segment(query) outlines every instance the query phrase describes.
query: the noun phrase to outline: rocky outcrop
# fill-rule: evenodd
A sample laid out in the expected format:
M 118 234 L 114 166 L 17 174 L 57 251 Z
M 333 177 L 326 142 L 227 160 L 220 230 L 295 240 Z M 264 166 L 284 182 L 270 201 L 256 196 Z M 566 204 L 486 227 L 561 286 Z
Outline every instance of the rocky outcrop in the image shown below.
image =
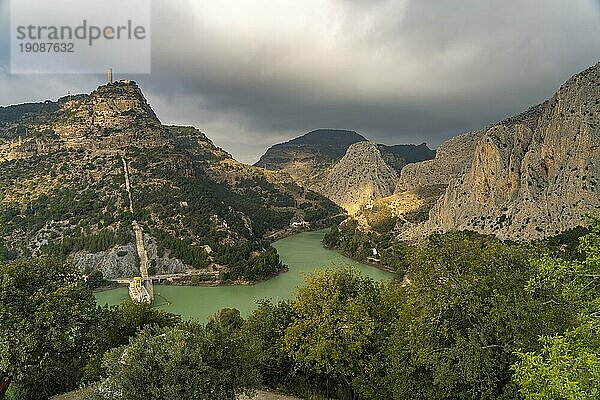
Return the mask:
M 46 155 L 65 149 L 79 149 L 114 152 L 123 150 L 129 146 L 146 147 L 159 147 L 170 143 L 171 138 L 154 113 L 137 84 L 132 81 L 125 80 L 101 86 L 91 93 L 64 97 L 55 102 L 33 103 L 0 108 L 0 162 Z
M 425 225 L 412 228 L 403 233 L 403 237 L 413 237 L 436 230 L 467 229 L 496 235 L 502 238 L 516 240 L 530 240 L 553 235 L 585 223 L 585 214 L 599 210 L 600 206 L 600 109 L 600 63 L 568 80 L 550 100 L 520 115 L 488 128 L 469 138 L 466 151 L 452 146 L 452 156 L 440 150 L 436 158 L 453 157 L 459 162 L 467 161 L 460 173 L 451 175 L 445 192 L 432 209 Z M 421 175 L 412 179 L 405 167 L 399 187 L 403 188 L 433 179 Z M 436 160 L 412 166 L 415 171 L 433 167 Z M 454 171 L 462 168 L 456 164 Z
M 351 145 L 342 159 L 323 175 L 310 184 L 310 188 L 315 191 L 329 198 L 352 214 L 356 212 L 362 203 L 370 199 L 388 196 L 392 194 L 396 185 L 397 177 L 396 173 L 384 160 L 375 143 L 363 141 Z
M 59 100 L 58 116 L 52 127 L 65 143 L 65 147 L 82 147 L 87 149 L 112 150 L 123 148 L 130 146 L 147 147 L 162 146 L 169 142 L 169 138 L 164 128 L 149 105 L 137 84 L 132 81 L 119 81 L 99 87 L 89 95 L 80 95 L 72 97 L 65 97 Z
M 361 135 L 353 131 L 330 129 L 318 129 L 284 143 L 277 144 L 268 149 L 255 165 L 270 170 L 282 171 L 288 174 L 297 182 L 304 183 L 322 172 L 345 154 L 351 144 L 368 140 Z
M 43 138 L 33 138 L 29 137 L 24 139 L 20 137 L 0 144 L 0 162 L 46 155 L 59 151 L 63 145 L 57 138 L 51 138 L 47 137 Z
M 397 187 L 395 192 L 400 193 L 422 187 L 443 185 L 447 185 L 451 179 L 461 174 L 467 166 L 472 158 L 479 139 L 486 133 L 483 131 L 476 131 L 463 134 L 450 139 L 442 144 L 437 150 L 434 159 L 428 160 L 407 165 L 401 170 Z
M 139 261 L 137 249 L 134 243 L 114 247 L 108 250 L 96 253 L 82 252 L 75 254 L 72 258 L 73 263 L 78 270 L 85 271 L 99 270 L 106 279 L 121 279 L 139 275 L 140 271 L 138 267 Z M 156 241 L 149 235 L 145 234 L 144 239 L 150 264 L 151 272 L 158 275 L 182 273 L 186 272 L 187 268 L 183 262 L 175 258 L 171 258 L 166 255 L 159 256 Z
M 137 254 L 135 246 L 132 242 L 131 244 L 120 246 L 104 251 L 95 253 L 83 252 L 73 255 L 72 260 L 75 267 L 81 271 L 92 271 L 96 270 L 101 272 L 106 279 L 112 279 L 125 278 L 139 275 Z
M 420 162 L 416 160 L 402 168 L 395 193 L 417 189 L 422 187 L 439 186 L 447 186 L 452 179 L 460 177 L 470 165 L 480 141 L 491 127 L 487 127 L 481 130 L 469 132 L 451 138 L 439 146 L 434 154 L 434 158 Z M 543 103 L 495 125 L 503 125 L 512 126 L 516 124 L 526 125 L 533 129 L 543 105 Z

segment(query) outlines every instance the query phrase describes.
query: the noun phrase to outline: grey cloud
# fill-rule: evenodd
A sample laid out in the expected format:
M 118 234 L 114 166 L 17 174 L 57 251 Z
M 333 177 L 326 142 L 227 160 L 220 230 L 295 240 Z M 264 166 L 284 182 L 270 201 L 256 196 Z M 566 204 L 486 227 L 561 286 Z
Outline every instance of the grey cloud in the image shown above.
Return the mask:
M 135 76 L 163 121 L 196 125 L 217 143 L 243 161 L 252 162 L 271 144 L 319 127 L 353 128 L 371 138 L 386 143 L 427 142 L 436 147 L 445 138 L 467 130 L 476 129 L 515 113 L 547 98 L 569 76 L 598 61 L 600 29 L 599 2 L 594 0 L 571 2 L 564 0 L 437 0 L 329 0 L 325 1 L 257 0 L 228 0 L 196 2 L 191 0 L 155 0 L 153 4 L 153 74 Z M 18 94 L 0 92 L 0 103 L 33 99 L 43 90 L 48 90 L 46 97 L 76 86 L 83 92 L 99 82 L 101 77 L 36 77 L 25 80 L 0 72 L 0 85 Z

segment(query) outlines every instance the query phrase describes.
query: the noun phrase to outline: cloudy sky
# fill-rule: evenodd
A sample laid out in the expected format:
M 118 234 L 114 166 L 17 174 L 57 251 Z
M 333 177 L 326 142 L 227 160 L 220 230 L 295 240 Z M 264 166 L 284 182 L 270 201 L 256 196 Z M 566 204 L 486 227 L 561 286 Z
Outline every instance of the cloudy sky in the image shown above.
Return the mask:
M 571 75 L 600 60 L 600 0 L 187 0 L 152 0 L 152 74 L 124 76 L 115 71 L 116 79 L 131 78 L 138 82 L 163 123 L 190 124 L 197 127 L 241 161 L 254 162 L 270 145 L 321 127 L 353 129 L 376 141 L 389 144 L 426 142 L 434 148 L 448 137 L 498 121 L 546 99 Z M 89 92 L 106 79 L 99 75 L 10 75 L 8 0 L 0 0 L 0 104 L 5 105 L 28 101 L 55 99 L 69 92 Z

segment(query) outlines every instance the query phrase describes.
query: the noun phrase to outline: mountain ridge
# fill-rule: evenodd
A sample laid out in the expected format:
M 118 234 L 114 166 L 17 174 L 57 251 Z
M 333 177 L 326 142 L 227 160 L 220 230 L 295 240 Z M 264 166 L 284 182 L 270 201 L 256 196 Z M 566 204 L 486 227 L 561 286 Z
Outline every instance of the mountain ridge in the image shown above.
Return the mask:
M 285 172 L 301 185 L 318 192 L 329 198 L 352 214 L 360 207 L 360 203 L 379 195 L 386 196 L 392 194 L 388 189 L 380 190 L 381 188 L 396 184 L 398 174 L 408 164 L 434 157 L 435 151 L 428 148 L 426 144 L 390 145 L 379 144 L 358 146 L 366 152 L 362 155 L 352 147 L 360 143 L 371 143 L 363 136 L 354 131 L 323 129 L 318 129 L 283 143 L 276 144 L 269 148 L 256 165 L 272 170 Z M 344 158 L 356 173 L 352 176 L 339 168 Z M 389 180 L 384 184 L 378 176 L 368 177 L 363 176 L 370 171 L 374 173 L 378 171 Z M 362 184 L 350 184 L 352 180 Z M 360 186 L 363 184 L 368 185 L 371 189 Z M 347 190 L 359 190 L 355 194 Z M 388 167 L 392 169 L 393 174 L 389 173 Z M 353 197 L 357 201 L 350 201 Z
M 151 108 L 138 85 L 130 80 L 99 86 L 93 93 L 63 97 L 57 101 L 13 106 L 0 109 L 0 246 L 9 250 L 2 253 L 18 257 L 47 254 L 69 259 L 84 272 L 100 270 L 106 278 L 130 277 L 137 273 L 137 261 L 131 230 L 132 218 L 144 226 L 144 240 L 150 256 L 150 267 L 159 274 L 190 272 L 201 280 L 208 276 L 223 279 L 260 279 L 277 273 L 281 266 L 275 251 L 264 238 L 273 231 L 289 229 L 293 221 L 305 221 L 318 226 L 342 211 L 326 198 L 298 186 L 285 174 L 239 163 L 196 128 L 163 125 Z M 123 157 L 128 161 L 136 214 L 130 216 L 123 172 Z

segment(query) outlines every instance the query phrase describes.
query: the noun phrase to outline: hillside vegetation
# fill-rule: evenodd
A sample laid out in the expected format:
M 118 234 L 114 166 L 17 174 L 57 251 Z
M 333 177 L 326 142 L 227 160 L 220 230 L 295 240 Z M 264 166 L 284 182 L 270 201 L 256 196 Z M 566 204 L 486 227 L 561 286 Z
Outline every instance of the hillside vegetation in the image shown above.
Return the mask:
M 86 275 L 97 270 L 107 278 L 131 277 L 138 273 L 136 248 L 133 244 L 132 220 L 136 220 L 144 229 L 144 240 L 153 273 L 164 274 L 199 271 L 222 280 L 257 280 L 276 275 L 283 267 L 266 237 L 274 232 L 289 229 L 292 222 L 304 221 L 315 227 L 330 225 L 342 211 L 330 201 L 297 185 L 288 176 L 239 163 L 195 128 L 162 125 L 135 82 L 122 81 L 100 87 L 89 95 L 68 96 L 55 102 L 18 105 L 0 109 L 0 261 L 47 254 L 70 261 Z M 134 214 L 130 213 L 128 193 L 125 186 L 125 165 L 129 173 Z
M 548 243 L 542 246 L 503 242 L 491 237 L 457 232 L 434 236 L 405 256 L 405 279 L 380 284 L 347 269 L 321 271 L 309 276 L 292 301 L 277 303 L 263 301 L 245 321 L 236 310 L 224 309 L 204 323 L 188 322 L 145 305 L 128 303 L 112 308 L 97 308 L 90 292 L 70 266 L 48 259 L 28 259 L 0 265 L 0 315 L 6 329 L 1 330 L 0 375 L 12 381 L 7 397 L 12 400 L 40 400 L 83 384 L 85 399 L 137 400 L 147 398 L 174 399 L 233 399 L 240 393 L 251 394 L 255 388 L 266 387 L 311 398 L 360 399 L 594 399 L 599 389 L 598 329 L 600 257 L 600 222 L 593 221 L 590 232 L 581 238 L 578 251 L 569 246 L 568 241 Z

